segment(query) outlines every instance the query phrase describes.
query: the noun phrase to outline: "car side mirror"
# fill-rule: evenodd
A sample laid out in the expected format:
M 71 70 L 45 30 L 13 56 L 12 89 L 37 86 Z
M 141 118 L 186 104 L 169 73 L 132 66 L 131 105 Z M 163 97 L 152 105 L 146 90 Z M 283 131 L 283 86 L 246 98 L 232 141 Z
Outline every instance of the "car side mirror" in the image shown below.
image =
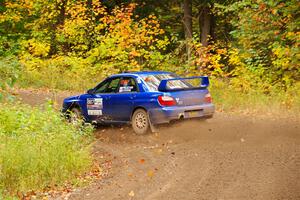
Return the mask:
M 87 89 L 87 94 L 93 94 L 94 90 L 93 89 L 89 89 L 88 91 Z

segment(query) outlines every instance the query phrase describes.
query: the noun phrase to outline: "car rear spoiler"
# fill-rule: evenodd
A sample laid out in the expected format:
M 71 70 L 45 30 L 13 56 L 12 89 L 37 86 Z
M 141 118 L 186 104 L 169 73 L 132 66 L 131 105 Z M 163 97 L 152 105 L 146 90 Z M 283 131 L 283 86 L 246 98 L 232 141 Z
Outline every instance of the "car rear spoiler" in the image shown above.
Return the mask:
M 209 86 L 209 80 L 208 76 L 196 76 L 192 77 L 182 78 L 177 78 L 167 79 L 161 80 L 161 81 L 158 87 L 158 90 L 162 92 L 172 91 L 185 90 L 199 89 L 206 88 Z M 199 87 L 184 88 L 180 88 L 170 89 L 167 85 L 169 81 L 182 80 L 190 80 L 192 79 L 201 79 L 201 85 L 200 83 Z

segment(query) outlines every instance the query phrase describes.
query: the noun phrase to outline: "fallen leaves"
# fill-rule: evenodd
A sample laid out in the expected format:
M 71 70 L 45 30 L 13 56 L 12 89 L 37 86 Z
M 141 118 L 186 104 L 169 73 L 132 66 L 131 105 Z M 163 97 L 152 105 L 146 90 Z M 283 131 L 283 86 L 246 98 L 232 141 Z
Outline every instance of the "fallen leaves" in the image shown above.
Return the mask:
M 55 198 L 59 196 L 63 199 L 69 199 L 69 197 L 74 190 L 75 192 L 75 187 L 77 187 L 81 184 L 84 184 L 92 182 L 101 178 L 107 173 L 108 173 L 107 170 L 109 170 L 111 166 L 111 162 L 106 162 L 100 165 L 97 161 L 94 161 L 91 167 L 90 171 L 77 177 L 76 180 L 71 181 L 69 182 L 65 182 L 63 185 L 59 186 L 55 185 L 53 186 L 49 186 L 40 191 L 29 191 L 26 193 L 22 193 L 20 192 L 17 194 L 19 198 L 24 200 L 39 199 L 46 200 Z
M 132 190 L 127 194 L 131 197 L 134 197 L 135 194 L 133 190 Z
M 154 171 L 150 170 L 147 172 L 147 176 L 150 178 L 152 178 L 154 175 Z

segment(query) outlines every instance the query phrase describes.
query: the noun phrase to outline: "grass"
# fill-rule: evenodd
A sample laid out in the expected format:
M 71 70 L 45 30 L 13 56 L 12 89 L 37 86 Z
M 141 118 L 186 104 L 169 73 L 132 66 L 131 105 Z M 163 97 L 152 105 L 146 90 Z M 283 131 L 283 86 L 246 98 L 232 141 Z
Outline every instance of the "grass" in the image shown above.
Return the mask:
M 91 86 L 90 84 L 92 80 L 91 79 L 73 76 L 70 76 L 66 74 L 60 74 L 53 72 L 51 76 L 48 76 L 44 74 L 40 73 L 31 73 L 21 77 L 19 81 L 17 83 L 19 87 L 24 88 L 32 87 L 35 88 L 48 88 L 61 90 L 76 91 L 83 91 L 87 89 L 85 88 L 90 88 Z M 95 80 L 95 85 L 93 85 L 94 87 L 97 83 Z
M 287 91 L 280 90 L 274 87 L 272 88 L 271 92 L 265 93 L 258 89 L 250 88 L 246 91 L 242 91 L 238 88 L 230 84 L 230 82 L 214 79 L 213 80 L 210 89 L 215 103 L 219 111 L 230 112 L 244 112 L 254 114 L 278 115 L 285 116 L 294 116 L 299 117 L 300 111 L 300 89 L 299 85 L 294 87 Z
M 14 196 L 17 192 L 25 193 L 32 190 L 41 190 L 47 187 L 59 186 L 68 180 L 72 180 L 77 176 L 88 170 L 91 165 L 91 161 L 89 145 L 91 136 L 91 128 L 85 128 L 67 124 L 57 112 L 49 104 L 43 108 L 34 108 L 20 104 L 13 105 L 11 104 L 0 104 L 0 193 L 5 196 Z
M 23 88 L 46 88 L 59 90 L 76 91 L 85 91 L 90 88 L 94 87 L 103 80 L 103 77 L 92 75 L 90 74 L 91 72 L 87 70 L 82 70 L 82 72 L 78 71 L 75 72 L 66 70 L 61 70 L 58 68 L 52 68 L 48 67 L 50 68 L 41 69 L 38 71 L 31 71 L 23 70 L 22 73 L 17 82 L 18 87 Z

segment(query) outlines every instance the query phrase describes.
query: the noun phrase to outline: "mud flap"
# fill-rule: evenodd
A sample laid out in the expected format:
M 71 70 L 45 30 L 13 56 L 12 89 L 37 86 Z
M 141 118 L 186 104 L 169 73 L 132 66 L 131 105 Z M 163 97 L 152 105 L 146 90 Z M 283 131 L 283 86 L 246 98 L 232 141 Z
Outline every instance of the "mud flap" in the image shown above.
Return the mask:
M 151 121 L 151 118 L 149 112 L 147 112 L 148 116 L 149 123 L 150 127 L 152 133 L 157 133 L 158 131 L 158 130 L 155 126 Z

